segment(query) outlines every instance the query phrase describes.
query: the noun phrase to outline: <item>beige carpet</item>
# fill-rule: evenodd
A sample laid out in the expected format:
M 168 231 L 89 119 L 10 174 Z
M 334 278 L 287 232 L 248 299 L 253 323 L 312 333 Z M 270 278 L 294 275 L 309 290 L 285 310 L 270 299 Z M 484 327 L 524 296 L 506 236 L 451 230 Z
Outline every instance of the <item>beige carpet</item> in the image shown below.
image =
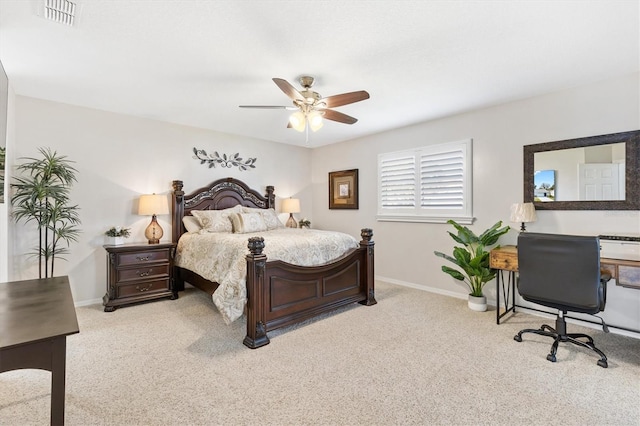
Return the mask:
M 596 366 L 597 356 L 581 348 L 561 344 L 556 364 L 546 361 L 551 339 L 530 335 L 521 343 L 514 342 L 513 335 L 522 328 L 540 326 L 542 318 L 519 313 L 498 327 L 495 323 L 495 310 L 480 314 L 467 309 L 465 301 L 389 284 L 377 283 L 377 306 L 367 307 L 355 304 L 311 322 L 271 333 L 271 344 L 256 351 L 243 347 L 244 321 L 226 327 L 207 295 L 191 288 L 176 301 L 166 300 L 119 309 L 112 313 L 104 313 L 99 305 L 77 309 L 81 333 L 68 339 L 66 420 L 68 425 L 400 425 L 414 424 L 445 425 L 640 425 L 640 340 L 569 325 L 570 330 L 590 333 L 609 358 L 609 369 Z M 33 369 L 0 374 L 0 425 L 45 425 L 49 423 L 50 373 Z

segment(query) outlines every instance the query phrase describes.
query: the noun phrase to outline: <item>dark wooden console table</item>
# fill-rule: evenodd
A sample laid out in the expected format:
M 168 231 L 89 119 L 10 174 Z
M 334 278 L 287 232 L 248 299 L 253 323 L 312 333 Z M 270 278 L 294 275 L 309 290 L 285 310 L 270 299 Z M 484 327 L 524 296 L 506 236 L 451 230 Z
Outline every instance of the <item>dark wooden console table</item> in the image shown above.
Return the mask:
M 51 407 L 51 425 L 64 425 L 66 358 L 66 336 L 79 332 L 75 309 L 67 276 L 52 278 L 0 283 L 0 373 L 20 369 L 43 369 L 52 373 Z

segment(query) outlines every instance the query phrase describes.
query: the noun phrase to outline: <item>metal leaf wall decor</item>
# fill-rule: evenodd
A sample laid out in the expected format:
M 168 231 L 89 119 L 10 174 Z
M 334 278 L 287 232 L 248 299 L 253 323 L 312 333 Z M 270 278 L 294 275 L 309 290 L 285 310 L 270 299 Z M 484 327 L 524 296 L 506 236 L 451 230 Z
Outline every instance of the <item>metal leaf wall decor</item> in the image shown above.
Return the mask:
M 194 154 L 193 158 L 199 160 L 201 164 L 208 164 L 208 168 L 215 168 L 217 164 L 224 168 L 238 167 L 240 171 L 254 169 L 255 167 L 256 158 L 242 159 L 238 153 L 228 155 L 223 153 L 222 156 L 216 151 L 209 155 L 205 150 L 194 148 L 193 149 Z

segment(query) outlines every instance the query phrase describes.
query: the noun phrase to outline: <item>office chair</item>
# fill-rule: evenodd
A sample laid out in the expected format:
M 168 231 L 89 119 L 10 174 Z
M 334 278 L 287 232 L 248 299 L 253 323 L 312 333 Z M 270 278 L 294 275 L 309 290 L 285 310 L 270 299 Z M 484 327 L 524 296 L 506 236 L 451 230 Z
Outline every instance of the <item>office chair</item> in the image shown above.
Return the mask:
M 601 357 L 597 364 L 604 368 L 608 368 L 607 357 L 595 345 L 592 337 L 581 333 L 567 333 L 565 316 L 568 311 L 590 314 L 595 314 L 604 310 L 606 302 L 606 283 L 611 277 L 600 272 L 599 237 L 527 233 L 518 235 L 518 267 L 519 273 L 518 290 L 524 300 L 558 310 L 555 329 L 546 324 L 537 329 L 523 329 L 513 339 L 521 343 L 523 333 L 533 333 L 554 338 L 547 360 L 555 362 L 559 342 L 568 342 L 591 349 Z M 603 330 L 607 332 L 606 326 L 603 321 Z

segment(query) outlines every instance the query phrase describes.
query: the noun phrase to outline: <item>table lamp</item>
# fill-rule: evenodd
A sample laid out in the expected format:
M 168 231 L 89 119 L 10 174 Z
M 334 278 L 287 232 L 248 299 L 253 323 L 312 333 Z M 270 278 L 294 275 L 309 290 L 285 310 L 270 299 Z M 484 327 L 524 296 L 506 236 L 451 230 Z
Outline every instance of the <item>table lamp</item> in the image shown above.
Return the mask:
M 297 223 L 293 216 L 293 213 L 300 213 L 300 203 L 299 199 L 288 198 L 282 201 L 282 207 L 281 205 L 282 212 L 286 213 L 290 213 L 289 218 L 286 223 L 286 227 L 293 228 L 297 228 Z
M 526 231 L 525 223 L 535 222 L 537 219 L 535 208 L 533 203 L 515 203 L 511 205 L 511 209 L 510 222 L 521 222 L 521 227 L 519 231 L 524 232 Z
M 145 236 L 148 240 L 148 244 L 158 244 L 163 235 L 163 231 L 156 218 L 157 215 L 169 214 L 168 200 L 166 195 L 160 195 L 153 194 L 149 195 L 140 195 L 138 214 L 141 215 L 152 216 L 151 222 L 145 230 Z

